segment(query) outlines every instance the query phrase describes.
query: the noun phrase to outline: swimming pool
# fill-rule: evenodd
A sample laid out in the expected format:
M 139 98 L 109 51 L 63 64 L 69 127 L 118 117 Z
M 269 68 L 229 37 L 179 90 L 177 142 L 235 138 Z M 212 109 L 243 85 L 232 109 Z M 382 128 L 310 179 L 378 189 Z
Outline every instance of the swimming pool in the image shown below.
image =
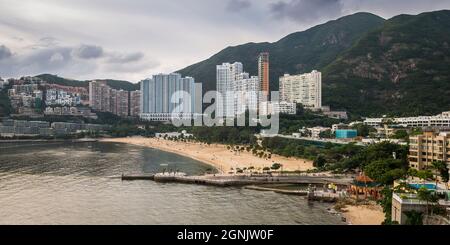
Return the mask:
M 420 188 L 424 187 L 429 190 L 436 190 L 437 188 L 438 187 L 434 184 L 409 184 L 412 188 L 416 189 L 420 189 Z

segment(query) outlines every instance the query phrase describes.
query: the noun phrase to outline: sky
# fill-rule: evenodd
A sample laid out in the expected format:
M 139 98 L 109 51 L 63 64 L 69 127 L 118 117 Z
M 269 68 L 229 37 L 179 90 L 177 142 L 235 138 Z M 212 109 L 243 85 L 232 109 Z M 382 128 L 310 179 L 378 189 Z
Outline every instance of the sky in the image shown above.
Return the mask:
M 91 79 L 111 78 L 137 82 L 156 73 L 169 73 L 206 59 L 225 48 L 249 42 L 274 42 L 291 33 L 305 30 L 318 24 L 357 12 L 370 12 L 385 18 L 390 18 L 399 14 L 417 14 L 423 12 L 445 9 L 450 9 L 450 0 L 38 0 L 0 0 L 0 77 L 6 78 L 49 73 L 69 78 L 86 80 Z

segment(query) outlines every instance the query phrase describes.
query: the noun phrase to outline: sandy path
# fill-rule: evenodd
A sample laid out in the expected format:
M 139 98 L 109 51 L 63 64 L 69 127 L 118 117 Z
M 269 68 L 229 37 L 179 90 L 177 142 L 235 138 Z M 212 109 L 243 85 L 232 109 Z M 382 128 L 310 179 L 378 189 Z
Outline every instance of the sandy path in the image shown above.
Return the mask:
M 343 215 L 347 220 L 347 222 L 353 225 L 381 225 L 385 218 L 384 214 L 381 207 L 377 205 L 360 205 L 358 206 L 348 206 L 342 210 L 344 211 Z
M 176 142 L 162 139 L 138 137 L 132 137 L 128 138 L 122 138 L 102 139 L 101 142 L 107 142 L 124 143 L 148 147 L 179 154 L 211 165 L 218 169 L 221 173 L 227 173 L 232 169 L 253 167 L 261 170 L 265 167 L 271 167 L 275 163 L 281 163 L 285 171 L 303 171 L 314 168 L 312 161 L 293 158 L 288 158 L 276 155 L 272 155 L 272 159 L 262 159 L 251 154 L 251 152 L 246 152 L 246 151 L 236 154 L 227 149 L 226 145 L 220 145 L 216 144 L 212 145 L 208 145 L 197 143 Z

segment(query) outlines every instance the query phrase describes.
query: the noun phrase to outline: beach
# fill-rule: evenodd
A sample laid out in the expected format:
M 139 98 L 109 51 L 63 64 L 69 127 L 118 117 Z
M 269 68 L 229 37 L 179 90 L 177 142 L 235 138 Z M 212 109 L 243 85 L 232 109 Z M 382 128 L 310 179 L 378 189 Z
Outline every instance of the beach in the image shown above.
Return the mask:
M 238 153 L 228 150 L 226 145 L 215 144 L 207 145 L 202 143 L 190 142 L 178 142 L 167 140 L 160 138 L 129 137 L 127 138 L 110 138 L 99 140 L 102 142 L 123 143 L 152 148 L 181 155 L 203 162 L 212 166 L 222 173 L 227 173 L 234 169 L 240 168 L 241 169 L 253 167 L 257 170 L 261 170 L 266 167 L 270 167 L 275 163 L 279 163 L 283 165 L 283 171 L 305 171 L 313 168 L 313 162 L 309 160 L 293 158 L 288 158 L 276 155 L 272 155 L 271 159 L 265 159 L 255 156 L 250 152 L 245 151 Z
M 384 214 L 380 205 L 348 205 L 341 211 L 343 211 L 342 215 L 347 219 L 347 223 L 354 225 L 381 225 L 385 218 Z

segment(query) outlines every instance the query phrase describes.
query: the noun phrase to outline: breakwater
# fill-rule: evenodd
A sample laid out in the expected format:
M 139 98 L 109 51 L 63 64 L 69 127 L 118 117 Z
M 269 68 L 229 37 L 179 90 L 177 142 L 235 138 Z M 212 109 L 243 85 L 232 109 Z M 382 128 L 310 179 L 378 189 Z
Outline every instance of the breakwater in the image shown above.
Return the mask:
M 191 184 L 208 185 L 225 187 L 238 186 L 244 186 L 266 184 L 306 184 L 321 185 L 333 183 L 334 185 L 347 186 L 351 183 L 352 179 L 347 177 L 314 176 L 306 175 L 279 175 L 275 176 L 265 175 L 214 175 L 192 176 L 188 176 L 183 173 L 159 173 L 154 175 L 136 176 L 129 176 L 123 175 L 121 180 L 152 180 L 156 182 L 169 183 L 180 183 Z

